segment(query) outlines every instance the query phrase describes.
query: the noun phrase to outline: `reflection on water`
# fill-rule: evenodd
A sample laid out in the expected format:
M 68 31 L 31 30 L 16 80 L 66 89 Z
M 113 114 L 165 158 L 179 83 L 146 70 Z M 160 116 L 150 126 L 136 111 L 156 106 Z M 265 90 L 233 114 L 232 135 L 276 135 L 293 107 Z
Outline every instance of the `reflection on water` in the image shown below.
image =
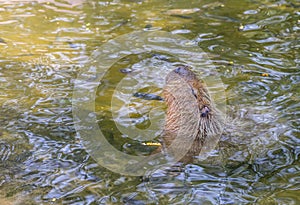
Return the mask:
M 119 1 L 63 1 L 54 0 L 50 1 L 0 1 L 0 107 L 0 204 L 39 204 L 43 203 L 88 204 L 106 204 L 110 203 L 145 204 L 151 203 L 170 204 L 253 204 L 300 204 L 299 195 L 300 156 L 299 113 L 299 34 L 300 26 L 299 1 L 245 1 L 237 3 L 233 1 L 190 1 L 188 5 L 183 1 L 172 2 L 123 0 Z M 143 178 L 122 176 L 102 168 L 86 153 L 74 128 L 71 105 L 73 84 L 82 67 L 86 66 L 93 51 L 110 39 L 135 30 L 162 30 L 181 35 L 198 43 L 214 63 L 229 93 L 227 101 L 229 114 L 240 120 L 237 124 L 247 121 L 252 122 L 251 126 L 245 126 L 243 130 L 232 131 L 233 139 L 228 136 L 228 141 L 245 137 L 252 139 L 251 144 L 242 143 L 235 148 L 234 160 L 239 159 L 239 163 L 230 166 L 226 165 L 218 166 L 206 163 L 192 164 L 169 170 L 157 170 Z M 97 119 L 108 140 L 118 149 L 128 153 L 144 153 L 139 142 L 121 136 L 111 119 L 109 111 L 110 95 L 104 95 L 98 91 Z M 159 56 L 138 55 L 118 62 L 102 83 L 101 88 L 111 93 L 114 89 L 120 77 L 131 74 L 119 72 L 120 69 L 131 70 L 137 66 L 145 65 L 164 66 L 178 61 Z M 158 104 L 135 99 L 135 108 L 145 109 L 131 116 L 141 126 L 147 126 L 147 108 Z M 144 89 L 154 94 L 160 94 L 158 89 Z M 256 152 L 250 149 L 257 146 Z M 146 82 L 147 78 L 139 80 Z

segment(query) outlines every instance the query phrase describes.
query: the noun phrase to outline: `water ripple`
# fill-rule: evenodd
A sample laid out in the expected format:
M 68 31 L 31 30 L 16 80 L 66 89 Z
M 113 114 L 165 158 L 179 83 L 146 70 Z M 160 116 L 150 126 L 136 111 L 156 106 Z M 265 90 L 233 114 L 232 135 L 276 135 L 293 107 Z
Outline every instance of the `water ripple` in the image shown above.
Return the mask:
M 0 23 L 1 27 L 0 46 L 1 50 L 0 67 L 0 203 L 39 204 L 57 203 L 62 204 L 187 204 L 255 204 L 299 204 L 300 146 L 299 61 L 299 16 L 298 5 L 294 2 L 279 1 L 271 2 L 266 0 L 253 2 L 219 2 L 179 1 L 173 2 L 133 0 L 116 1 L 52 0 L 39 0 L 35 1 L 2 1 L 0 5 Z M 71 105 L 73 84 L 81 68 L 85 66 L 92 52 L 105 42 L 117 36 L 134 30 L 164 30 L 179 34 L 197 43 L 209 56 L 217 67 L 228 93 L 228 110 L 238 124 L 246 124 L 243 128 L 233 129 L 230 136 L 225 136 L 225 145 L 234 145 L 225 150 L 228 158 L 220 160 L 225 166 L 218 166 L 207 163 L 187 165 L 175 171 L 158 170 L 142 180 L 140 178 L 121 176 L 101 167 L 86 153 L 74 128 Z M 135 153 L 128 138 L 120 135 L 116 130 L 108 111 L 110 107 L 110 97 L 116 82 L 125 76 L 146 86 L 143 91 L 160 96 L 164 78 L 156 82 L 156 87 L 149 83 L 158 73 L 147 73 L 144 68 L 155 65 L 166 72 L 180 61 L 164 54 L 147 54 L 125 58 L 118 62 L 101 85 L 108 88 L 107 92 L 98 91 L 96 108 L 99 124 L 109 140 L 122 150 Z M 159 105 L 133 98 L 131 118 L 121 112 L 118 119 L 128 125 L 133 120 L 136 125 L 148 125 L 147 111 Z M 196 11 L 179 16 L 178 13 L 187 11 Z M 166 11 L 178 12 L 177 15 L 168 15 Z M 135 77 L 130 77 L 136 71 L 141 73 Z M 119 69 L 131 71 L 120 74 Z M 159 39 L 163 42 L 168 39 Z

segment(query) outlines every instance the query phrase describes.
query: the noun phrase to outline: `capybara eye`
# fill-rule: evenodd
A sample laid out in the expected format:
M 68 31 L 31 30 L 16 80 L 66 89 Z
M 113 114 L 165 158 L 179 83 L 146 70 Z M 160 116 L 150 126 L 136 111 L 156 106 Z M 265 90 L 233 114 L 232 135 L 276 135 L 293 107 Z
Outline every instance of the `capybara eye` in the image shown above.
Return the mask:
M 197 95 L 197 91 L 196 91 L 193 89 L 192 88 L 192 93 L 196 99 L 198 98 Z

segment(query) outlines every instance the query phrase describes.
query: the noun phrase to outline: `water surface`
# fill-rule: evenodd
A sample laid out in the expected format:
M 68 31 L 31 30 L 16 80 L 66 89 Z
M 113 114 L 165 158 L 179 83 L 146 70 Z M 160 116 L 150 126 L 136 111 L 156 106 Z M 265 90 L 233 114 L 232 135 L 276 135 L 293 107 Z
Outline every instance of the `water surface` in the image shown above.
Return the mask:
M 85 1 L 64 1 L 52 0 L 50 1 L 0 1 L 0 107 L 0 200 L 1 204 L 174 204 L 299 204 L 300 178 L 300 132 L 299 128 L 300 108 L 299 98 L 300 68 L 299 44 L 300 14 L 298 1 L 197 1 L 159 1 L 155 0 Z M 123 176 L 103 168 L 86 152 L 74 127 L 72 111 L 72 97 L 74 81 L 82 69 L 89 65 L 92 53 L 107 41 L 119 36 L 137 30 L 151 31 L 160 30 L 180 35 L 196 43 L 209 55 L 226 88 L 228 113 L 240 122 L 250 122 L 241 129 L 232 131 L 233 139 L 239 139 L 234 156 L 226 161 L 240 161 L 232 166 L 224 164 L 220 166 L 199 163 L 186 165 L 183 169 L 168 171 L 158 170 L 143 178 Z M 131 73 L 119 71 L 133 70 L 146 73 L 135 80 L 139 83 L 147 85 L 153 74 L 146 67 L 166 69 L 180 61 L 165 54 L 149 53 L 128 56 L 115 64 L 105 76 L 97 92 L 96 107 L 97 118 L 102 131 L 113 146 L 125 153 L 134 154 L 146 154 L 150 152 L 138 139 L 134 140 L 122 135 L 116 127 L 110 112 L 110 102 L 112 94 L 118 82 Z M 162 101 L 150 101 L 132 98 L 132 117 L 123 120 L 134 121 L 137 127 L 144 128 L 150 125 L 146 113 L 154 107 L 165 107 Z M 159 83 L 157 86 L 145 86 L 143 92 L 161 95 Z M 250 140 L 243 143 L 244 138 Z

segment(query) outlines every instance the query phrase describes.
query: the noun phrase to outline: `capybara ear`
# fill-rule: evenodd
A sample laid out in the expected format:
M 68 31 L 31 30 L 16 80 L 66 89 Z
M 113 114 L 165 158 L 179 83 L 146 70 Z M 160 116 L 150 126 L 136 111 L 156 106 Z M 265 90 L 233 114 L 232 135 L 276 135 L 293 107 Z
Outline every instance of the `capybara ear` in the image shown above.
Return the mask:
M 209 112 L 210 112 L 210 109 L 206 106 L 205 106 L 200 110 L 201 112 L 201 117 L 207 117 Z

